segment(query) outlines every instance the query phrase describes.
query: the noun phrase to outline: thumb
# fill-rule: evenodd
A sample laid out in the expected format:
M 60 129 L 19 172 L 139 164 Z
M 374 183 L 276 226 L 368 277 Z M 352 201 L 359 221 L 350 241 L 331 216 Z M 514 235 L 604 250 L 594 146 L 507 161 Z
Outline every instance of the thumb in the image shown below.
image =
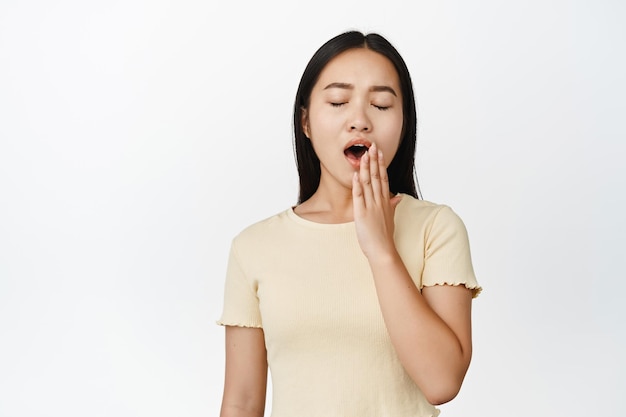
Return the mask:
M 396 207 L 400 202 L 402 198 L 402 195 L 398 194 L 390 199 L 391 208 L 395 210 Z

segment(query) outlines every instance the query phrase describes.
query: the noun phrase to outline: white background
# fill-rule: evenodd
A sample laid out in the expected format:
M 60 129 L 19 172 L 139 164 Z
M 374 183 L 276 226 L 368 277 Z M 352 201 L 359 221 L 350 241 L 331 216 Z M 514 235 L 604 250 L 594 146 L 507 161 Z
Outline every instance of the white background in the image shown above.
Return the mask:
M 104 2 L 3 0 L 0 4 L 0 416 L 217 416 L 223 380 L 223 329 L 213 324 L 220 314 L 226 258 L 231 238 L 244 227 L 295 204 L 298 183 L 291 146 L 291 108 L 299 78 L 310 56 L 327 39 L 347 29 L 381 32 L 403 53 L 412 73 L 419 108 L 418 173 L 424 199 L 450 205 L 463 218 L 469 231 L 475 269 L 485 292 L 474 302 L 474 358 L 460 395 L 442 408 L 442 416 L 625 416 L 626 361 L 624 240 L 626 106 L 625 3 L 617 1 L 320 1 L 310 2 L 112 1 Z

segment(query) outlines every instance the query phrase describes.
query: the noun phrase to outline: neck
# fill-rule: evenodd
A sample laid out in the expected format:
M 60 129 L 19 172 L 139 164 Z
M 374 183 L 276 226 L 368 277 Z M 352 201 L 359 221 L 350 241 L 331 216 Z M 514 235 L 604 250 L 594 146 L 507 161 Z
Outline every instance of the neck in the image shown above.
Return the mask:
M 307 201 L 296 207 L 295 212 L 302 217 L 323 223 L 344 223 L 353 221 L 353 211 L 352 190 L 337 183 L 328 184 L 326 181 L 320 181 L 320 185 L 314 194 Z

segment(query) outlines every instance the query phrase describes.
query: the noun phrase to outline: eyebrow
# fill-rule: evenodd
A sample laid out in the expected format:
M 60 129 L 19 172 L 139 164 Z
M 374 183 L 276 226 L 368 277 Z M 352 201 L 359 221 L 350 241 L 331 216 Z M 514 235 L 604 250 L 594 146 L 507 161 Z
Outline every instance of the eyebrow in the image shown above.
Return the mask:
M 395 90 L 389 86 L 381 85 L 380 86 L 376 85 L 369 88 L 369 92 L 388 92 L 392 94 L 397 97 Z M 325 90 L 332 88 L 349 89 L 354 89 L 354 85 L 347 83 L 335 82 L 326 86 L 324 89 Z

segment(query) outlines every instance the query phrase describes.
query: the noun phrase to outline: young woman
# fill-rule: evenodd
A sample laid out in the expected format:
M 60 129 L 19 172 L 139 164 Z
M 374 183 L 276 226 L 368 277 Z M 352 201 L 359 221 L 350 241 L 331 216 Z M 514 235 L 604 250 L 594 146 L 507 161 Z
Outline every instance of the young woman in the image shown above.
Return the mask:
M 300 186 L 299 205 L 246 228 L 232 242 L 225 288 L 224 310 L 219 324 L 226 326 L 226 368 L 221 417 L 264 415 L 268 365 L 272 376 L 272 417 L 382 417 L 437 416 L 440 411 L 433 406 L 449 401 L 458 393 L 470 362 L 472 349 L 471 332 L 471 300 L 480 290 L 472 268 L 467 233 L 462 221 L 450 208 L 418 199 L 414 174 L 414 156 L 416 137 L 416 111 L 411 80 L 405 63 L 394 47 L 380 35 L 346 32 L 328 41 L 312 56 L 301 79 L 294 107 L 294 131 Z

